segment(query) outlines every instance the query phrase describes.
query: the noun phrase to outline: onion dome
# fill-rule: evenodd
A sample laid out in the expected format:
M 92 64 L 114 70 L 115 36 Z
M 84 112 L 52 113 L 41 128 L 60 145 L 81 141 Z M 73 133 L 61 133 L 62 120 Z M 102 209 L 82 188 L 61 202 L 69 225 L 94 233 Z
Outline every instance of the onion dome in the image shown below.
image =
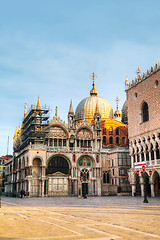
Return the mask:
M 92 88 L 92 89 L 90 92 L 90 96 L 82 100 L 78 105 L 75 112 L 75 120 L 77 121 L 86 119 L 90 124 L 92 121 L 96 110 L 96 106 L 98 106 L 98 110 L 101 116 L 101 120 L 112 119 L 113 119 L 113 110 L 111 105 L 107 100 L 103 98 L 98 96 L 98 93 L 96 89 L 95 90 L 95 85 L 94 81 L 96 76 L 95 77 L 94 71 L 91 76 L 93 81 Z
M 118 101 L 119 103 L 118 95 L 116 99 L 117 107 L 117 108 L 114 115 L 116 117 L 114 118 L 121 117 L 122 114 L 119 110 Z

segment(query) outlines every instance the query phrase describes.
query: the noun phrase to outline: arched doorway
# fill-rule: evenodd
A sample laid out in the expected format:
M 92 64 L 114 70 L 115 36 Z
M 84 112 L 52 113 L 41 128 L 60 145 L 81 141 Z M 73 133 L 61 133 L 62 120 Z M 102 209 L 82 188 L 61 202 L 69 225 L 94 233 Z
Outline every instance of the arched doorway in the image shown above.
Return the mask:
M 154 192 L 156 197 L 160 196 L 160 179 L 159 175 L 157 171 L 156 170 L 153 174 L 154 189 Z
M 65 157 L 61 155 L 57 155 L 55 156 L 54 156 L 49 160 L 47 165 L 46 174 L 48 179 L 48 183 L 47 187 L 48 187 L 47 191 L 49 196 L 61 196 L 68 195 L 69 193 L 70 186 L 68 178 L 70 174 L 70 164 L 69 160 Z
M 32 185 L 31 194 L 32 196 L 36 196 L 37 197 L 41 195 L 41 180 L 40 182 L 41 173 L 42 169 L 41 171 L 41 166 L 42 164 L 41 159 L 37 158 L 36 157 L 33 161 L 32 166 Z
M 77 165 L 79 172 L 80 179 L 79 177 L 78 185 L 79 191 L 83 197 L 87 195 L 95 195 L 96 191 L 96 180 L 92 181 L 92 177 L 95 177 L 93 168 L 94 164 L 92 157 L 87 155 L 84 155 L 80 157 L 78 161 L 78 167 Z

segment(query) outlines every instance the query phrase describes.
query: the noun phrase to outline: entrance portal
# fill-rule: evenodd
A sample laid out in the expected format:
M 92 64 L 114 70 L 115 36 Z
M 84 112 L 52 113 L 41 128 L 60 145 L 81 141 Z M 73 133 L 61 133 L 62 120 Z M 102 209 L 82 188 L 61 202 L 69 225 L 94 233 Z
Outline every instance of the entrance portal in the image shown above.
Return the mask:
M 85 197 L 88 193 L 88 183 L 82 183 L 82 196 Z

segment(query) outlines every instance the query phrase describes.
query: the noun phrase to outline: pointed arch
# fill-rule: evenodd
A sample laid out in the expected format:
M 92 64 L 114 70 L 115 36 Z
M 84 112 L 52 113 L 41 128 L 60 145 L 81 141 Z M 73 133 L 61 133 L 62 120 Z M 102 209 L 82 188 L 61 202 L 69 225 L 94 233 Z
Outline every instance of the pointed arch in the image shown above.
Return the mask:
M 143 101 L 141 105 L 141 121 L 142 123 L 148 121 L 149 119 L 149 108 L 147 102 Z

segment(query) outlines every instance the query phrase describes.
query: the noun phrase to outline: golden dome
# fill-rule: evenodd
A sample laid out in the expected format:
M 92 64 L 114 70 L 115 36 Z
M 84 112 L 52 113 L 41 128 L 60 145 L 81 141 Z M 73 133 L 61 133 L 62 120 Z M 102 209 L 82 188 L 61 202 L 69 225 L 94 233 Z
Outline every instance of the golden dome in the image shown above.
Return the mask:
M 109 102 L 105 99 L 101 97 L 93 95 L 90 96 L 82 100 L 78 105 L 76 109 L 75 115 L 75 119 L 76 121 L 86 119 L 90 124 L 92 120 L 96 110 L 96 106 L 98 103 L 99 112 L 101 116 L 101 119 L 104 120 L 109 119 L 113 119 L 113 111 L 112 107 Z
M 98 93 L 96 89 L 95 88 L 95 78 L 97 77 L 93 70 L 93 72 L 90 77 L 92 78 L 93 82 L 92 86 L 92 90 L 90 92 L 90 96 L 82 100 L 78 105 L 75 112 L 75 120 L 77 121 L 86 120 L 90 123 L 92 122 L 95 112 L 98 111 L 101 116 L 101 120 L 112 119 L 113 119 L 113 111 L 112 107 L 109 102 L 105 99 L 101 97 L 98 96 Z

